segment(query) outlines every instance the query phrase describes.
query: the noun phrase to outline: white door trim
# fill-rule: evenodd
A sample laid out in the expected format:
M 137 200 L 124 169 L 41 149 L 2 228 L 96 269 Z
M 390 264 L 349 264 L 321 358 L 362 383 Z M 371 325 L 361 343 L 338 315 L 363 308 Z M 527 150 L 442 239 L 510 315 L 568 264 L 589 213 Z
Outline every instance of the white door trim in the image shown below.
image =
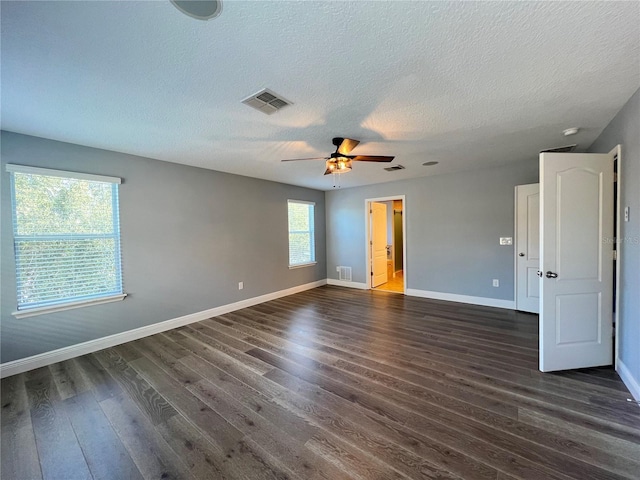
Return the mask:
M 370 229 L 370 202 L 383 202 L 393 200 L 401 200 L 403 208 L 402 219 L 403 241 L 403 293 L 407 295 L 408 276 L 407 253 L 407 230 L 406 226 L 407 210 L 406 195 L 398 195 L 382 197 L 370 198 L 365 199 L 365 255 L 366 289 L 371 289 L 371 270 Z
M 614 337 L 614 349 L 615 353 L 614 360 L 614 368 L 618 372 L 620 362 L 619 359 L 619 343 L 620 321 L 620 290 L 621 286 L 620 282 L 621 250 L 622 245 L 619 241 L 621 237 L 621 223 L 623 219 L 621 215 L 621 205 L 622 201 L 621 194 L 621 188 L 622 170 L 621 165 L 622 155 L 621 146 L 620 144 L 615 147 L 609 153 L 614 155 L 617 159 L 616 202 L 616 231 L 614 232 L 616 237 L 616 246 L 615 279 L 615 293 L 613 301 L 615 306 L 615 313 L 614 318 L 615 322 Z

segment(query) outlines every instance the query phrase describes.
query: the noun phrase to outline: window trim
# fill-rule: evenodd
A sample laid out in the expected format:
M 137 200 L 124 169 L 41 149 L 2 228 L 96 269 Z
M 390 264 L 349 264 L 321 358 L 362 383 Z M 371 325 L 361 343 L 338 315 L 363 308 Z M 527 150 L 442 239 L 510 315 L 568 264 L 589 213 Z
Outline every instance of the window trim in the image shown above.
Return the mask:
M 122 178 L 91 174 L 50 169 L 12 164 L 6 164 L 6 170 L 7 172 L 39 175 L 78 179 L 98 182 L 122 184 Z
M 96 297 L 67 301 L 62 300 L 58 303 L 37 307 L 24 308 L 15 310 L 11 314 L 18 319 L 88 306 L 114 302 L 123 300 L 127 295 L 122 289 L 121 293 L 109 293 Z M 51 169 L 21 165 L 13 164 L 6 164 L 6 171 L 10 173 L 29 174 L 73 179 L 112 184 L 122 184 L 122 178 L 100 175 Z M 117 230 L 116 237 L 117 258 L 119 262 L 120 278 L 122 277 L 122 263 L 120 249 L 121 233 L 120 229 L 119 212 L 115 207 L 119 207 L 119 198 L 111 198 L 113 202 L 117 202 L 114 206 L 114 222 L 117 217 Z M 12 216 L 15 216 L 14 194 L 13 190 L 14 186 L 12 178 L 11 184 L 12 210 Z M 15 272 L 17 281 L 18 264 L 14 252 Z M 116 191 L 117 197 L 120 193 Z M 12 236 L 16 234 L 14 230 Z
M 316 203 L 311 201 L 288 199 L 287 202 L 287 234 L 290 234 L 288 219 L 289 221 L 289 204 L 293 203 L 296 204 L 304 204 L 313 206 L 313 229 L 309 232 L 313 234 L 313 260 L 308 262 L 293 264 L 289 263 L 288 267 L 291 271 L 291 269 L 295 269 L 317 265 L 316 256 L 315 227 L 315 209 Z M 290 253 L 291 245 L 289 239 L 287 240 L 288 246 L 288 262 L 290 262 Z
M 114 302 L 123 300 L 127 296 L 126 292 L 121 294 L 113 295 L 102 297 L 62 303 L 57 305 L 53 305 L 42 307 L 38 307 L 13 311 L 12 315 L 19 319 L 34 316 L 79 308 L 87 306 Z

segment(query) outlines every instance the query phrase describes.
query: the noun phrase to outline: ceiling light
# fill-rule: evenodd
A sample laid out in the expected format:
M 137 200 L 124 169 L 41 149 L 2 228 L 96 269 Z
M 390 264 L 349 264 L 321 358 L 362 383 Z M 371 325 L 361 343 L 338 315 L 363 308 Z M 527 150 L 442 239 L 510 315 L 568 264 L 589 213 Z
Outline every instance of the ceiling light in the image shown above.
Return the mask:
M 428 161 L 430 162 L 426 162 L 421 165 L 425 166 L 433 166 L 438 164 L 440 162 L 436 161 Z
M 573 128 L 569 128 L 563 131 L 563 135 L 565 136 L 569 136 L 574 135 L 578 133 L 579 129 L 578 127 L 571 127 Z
M 326 169 L 331 173 L 341 174 L 342 173 L 346 173 L 352 170 L 352 163 L 350 159 L 342 157 L 337 157 L 339 158 L 330 159 L 326 161 Z
M 171 0 L 172 4 L 183 13 L 193 18 L 201 20 L 209 20 L 216 17 L 221 13 L 222 7 L 222 0 Z

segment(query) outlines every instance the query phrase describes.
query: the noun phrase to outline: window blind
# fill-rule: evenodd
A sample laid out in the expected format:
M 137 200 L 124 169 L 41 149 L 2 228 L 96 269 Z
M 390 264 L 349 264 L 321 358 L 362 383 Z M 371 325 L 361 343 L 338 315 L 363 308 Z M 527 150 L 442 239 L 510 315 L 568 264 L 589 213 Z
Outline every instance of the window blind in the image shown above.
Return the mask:
M 11 165 L 6 168 L 11 172 L 11 186 L 18 311 L 58 305 L 122 294 L 118 192 L 119 178 L 107 177 Z
M 289 244 L 289 266 L 298 266 L 313 263 L 315 263 L 315 253 L 314 210 L 315 204 L 301 201 L 288 200 L 288 222 Z

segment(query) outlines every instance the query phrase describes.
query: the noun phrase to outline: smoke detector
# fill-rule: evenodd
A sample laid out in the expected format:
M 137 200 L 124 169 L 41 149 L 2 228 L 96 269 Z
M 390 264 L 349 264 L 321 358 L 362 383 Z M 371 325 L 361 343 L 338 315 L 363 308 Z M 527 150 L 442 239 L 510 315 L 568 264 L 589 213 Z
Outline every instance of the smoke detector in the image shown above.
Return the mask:
M 579 132 L 579 128 L 577 127 L 571 127 L 573 128 L 569 128 L 563 131 L 563 135 L 565 136 L 569 136 L 577 134 Z
M 275 113 L 281 109 L 293 104 L 293 103 L 269 89 L 264 89 L 242 100 L 243 103 L 268 115 Z

